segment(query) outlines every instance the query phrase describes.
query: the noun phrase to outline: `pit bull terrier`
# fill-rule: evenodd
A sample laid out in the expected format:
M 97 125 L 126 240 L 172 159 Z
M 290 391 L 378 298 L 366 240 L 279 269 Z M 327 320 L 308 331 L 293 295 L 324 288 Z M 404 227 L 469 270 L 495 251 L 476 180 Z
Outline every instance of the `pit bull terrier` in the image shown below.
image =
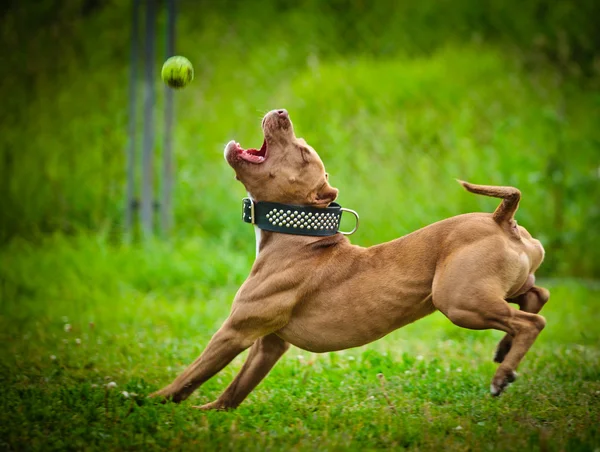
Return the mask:
M 469 192 L 500 198 L 501 203 L 494 213 L 469 213 L 445 219 L 389 242 L 366 248 L 354 245 L 338 230 L 341 207 L 334 203 L 339 191 L 330 185 L 323 163 L 313 148 L 295 134 L 287 110 L 272 110 L 262 120 L 264 139 L 261 149 L 244 149 L 233 140 L 225 147 L 225 158 L 250 196 L 244 202 L 244 220 L 255 224 L 257 239 L 257 256 L 249 275 L 236 294 L 229 316 L 198 358 L 170 384 L 150 396 L 177 402 L 184 400 L 198 387 L 222 369 L 244 350 L 250 348 L 249 355 L 239 374 L 217 400 L 197 408 L 204 409 L 231 409 L 237 407 L 266 375 L 291 344 L 308 351 L 321 353 L 357 347 L 374 341 L 439 309 L 454 325 L 471 329 L 496 329 L 506 333 L 496 349 L 494 360 L 500 364 L 491 382 L 491 395 L 499 396 L 516 377 L 516 368 L 547 322 L 538 313 L 549 297 L 549 291 L 535 285 L 534 274 L 544 258 L 543 246 L 513 219 L 521 197 L 518 189 L 511 187 L 477 185 L 459 181 Z M 521 310 L 512 307 L 508 302 L 517 304 Z

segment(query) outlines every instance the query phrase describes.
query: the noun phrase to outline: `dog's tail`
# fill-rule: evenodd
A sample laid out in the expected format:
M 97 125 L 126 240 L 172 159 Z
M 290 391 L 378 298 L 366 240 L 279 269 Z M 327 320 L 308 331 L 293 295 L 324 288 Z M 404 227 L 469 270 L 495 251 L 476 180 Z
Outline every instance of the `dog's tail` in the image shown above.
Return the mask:
M 472 184 L 461 180 L 457 181 L 468 191 L 474 193 L 498 198 L 502 198 L 502 202 L 497 208 L 493 214 L 493 218 L 496 223 L 501 224 L 508 222 L 513 219 L 515 213 L 518 207 L 521 195 L 520 191 L 516 188 L 507 186 L 493 186 Z

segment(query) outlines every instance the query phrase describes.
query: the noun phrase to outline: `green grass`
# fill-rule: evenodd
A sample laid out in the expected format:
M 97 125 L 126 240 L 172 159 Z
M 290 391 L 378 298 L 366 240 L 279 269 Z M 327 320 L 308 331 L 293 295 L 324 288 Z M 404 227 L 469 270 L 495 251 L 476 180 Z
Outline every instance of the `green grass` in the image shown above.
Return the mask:
M 600 273 L 599 92 L 597 2 L 508 1 L 386 2 L 303 0 L 291 3 L 278 0 L 179 2 L 177 51 L 194 63 L 196 78 L 186 90 L 176 93 L 174 231 L 171 241 L 120 246 L 124 188 L 131 0 L 73 1 L 58 8 L 49 0 L 31 4 L 12 1 L 0 14 L 0 41 L 9 49 L 0 68 L 0 320 L 0 450 L 125 450 L 132 449 L 337 450 L 350 449 L 599 451 L 600 447 L 600 318 L 597 307 L 600 285 L 571 279 L 547 279 L 553 295 L 543 312 L 549 324 L 523 362 L 520 379 L 499 399 L 490 398 L 488 388 L 495 366 L 490 360 L 500 333 L 462 331 L 438 313 L 368 346 L 339 353 L 314 355 L 292 348 L 237 412 L 201 413 L 189 407 L 215 399 L 241 367 L 243 355 L 181 405 L 158 405 L 144 396 L 169 382 L 198 354 L 227 315 L 232 297 L 253 263 L 253 231 L 239 220 L 240 198 L 246 194 L 221 156 L 224 144 L 232 138 L 249 148 L 261 142 L 261 114 L 273 108 L 288 108 L 298 133 L 318 150 L 344 205 L 361 213 L 361 227 L 352 240 L 364 246 L 391 239 L 448 216 L 475 210 L 492 211 L 498 202 L 464 192 L 453 179 L 518 186 L 524 195 L 516 219 L 545 244 L 547 256 L 538 276 L 597 278 Z M 156 161 L 161 161 L 163 85 L 158 75 L 164 56 L 159 43 L 156 58 Z
M 245 353 L 182 404 L 159 405 L 144 396 L 170 381 L 197 356 L 228 313 L 232 296 L 251 265 L 253 246 L 249 229 L 247 245 L 239 253 L 223 252 L 229 241 L 198 238 L 168 245 L 155 243 L 143 248 L 111 247 L 103 237 L 94 236 L 65 239 L 61 236 L 48 237 L 40 247 L 16 241 L 0 252 L 1 297 L 0 448 L 10 450 L 147 450 L 151 449 L 238 450 L 328 450 L 402 448 L 414 450 L 594 450 L 600 447 L 600 335 L 597 303 L 600 285 L 569 280 L 550 280 L 543 282 L 553 293 L 543 312 L 549 324 L 522 363 L 519 378 L 500 399 L 492 398 L 487 391 L 495 368 L 490 358 L 501 333 L 488 331 L 474 332 L 453 326 L 437 313 L 367 346 L 342 352 L 318 355 L 291 348 L 266 379 L 236 411 L 203 413 L 190 407 L 215 399 L 240 369 Z M 107 389 L 105 384 L 115 381 L 117 388 Z M 385 376 L 384 388 L 380 383 L 379 372 Z M 384 392 L 396 410 L 391 410 Z

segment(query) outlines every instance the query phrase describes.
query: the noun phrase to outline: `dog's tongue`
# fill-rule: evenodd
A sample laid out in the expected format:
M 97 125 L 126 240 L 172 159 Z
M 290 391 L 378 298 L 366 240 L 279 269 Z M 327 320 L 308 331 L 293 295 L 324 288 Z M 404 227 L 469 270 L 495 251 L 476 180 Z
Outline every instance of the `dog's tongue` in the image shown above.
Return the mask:
M 266 157 L 266 153 L 267 149 L 266 140 L 264 140 L 262 145 L 260 149 L 252 148 L 245 150 L 237 143 L 236 144 L 239 155 L 241 158 L 251 163 L 261 163 L 265 161 Z

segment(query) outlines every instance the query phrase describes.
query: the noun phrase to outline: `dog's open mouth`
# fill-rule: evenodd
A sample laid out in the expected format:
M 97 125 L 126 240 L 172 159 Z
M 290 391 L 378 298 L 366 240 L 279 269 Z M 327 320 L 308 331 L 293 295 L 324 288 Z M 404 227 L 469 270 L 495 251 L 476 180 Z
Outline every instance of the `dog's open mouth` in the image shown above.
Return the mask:
M 262 163 L 266 160 L 267 156 L 267 143 L 265 138 L 260 149 L 251 148 L 249 149 L 244 149 L 236 142 L 234 145 L 234 149 L 237 153 L 238 157 L 248 162 L 256 164 Z

